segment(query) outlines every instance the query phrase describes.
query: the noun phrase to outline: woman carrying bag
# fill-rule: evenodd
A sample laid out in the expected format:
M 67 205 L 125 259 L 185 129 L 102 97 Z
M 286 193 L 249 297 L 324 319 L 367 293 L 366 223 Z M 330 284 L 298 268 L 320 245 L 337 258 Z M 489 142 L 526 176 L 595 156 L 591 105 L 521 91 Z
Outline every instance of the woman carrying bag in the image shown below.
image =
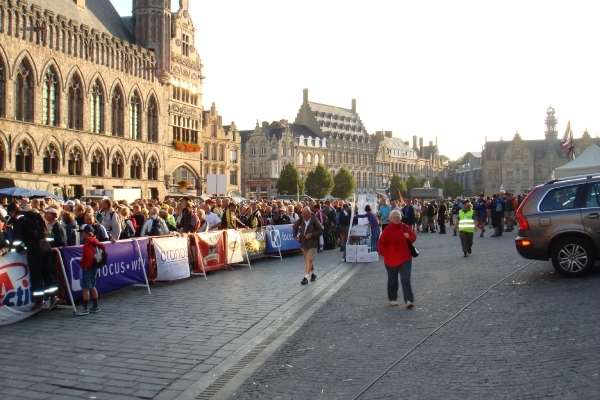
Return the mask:
M 390 223 L 387 228 L 383 231 L 379 240 L 378 248 L 379 252 L 384 258 L 384 263 L 387 271 L 388 277 L 387 289 L 390 306 L 398 306 L 397 302 L 399 285 L 399 275 L 403 294 L 403 299 L 407 309 L 414 307 L 414 298 L 411 285 L 411 274 L 412 260 L 411 249 L 409 245 L 416 241 L 416 236 L 410 227 L 402 222 L 402 217 L 401 212 L 397 210 L 393 210 L 390 214 Z

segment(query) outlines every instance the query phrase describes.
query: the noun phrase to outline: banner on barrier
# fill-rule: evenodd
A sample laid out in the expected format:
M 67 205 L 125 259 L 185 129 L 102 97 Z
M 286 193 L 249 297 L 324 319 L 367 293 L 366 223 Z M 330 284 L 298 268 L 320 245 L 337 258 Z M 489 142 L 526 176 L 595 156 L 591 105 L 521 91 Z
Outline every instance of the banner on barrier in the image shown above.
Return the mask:
M 261 228 L 249 229 L 244 229 L 239 232 L 244 236 L 245 250 L 249 259 L 251 260 L 261 258 L 265 256 L 266 248 L 266 227 L 259 227 Z
M 135 284 L 145 283 L 145 278 L 143 268 L 148 269 L 148 254 L 147 250 L 148 238 L 138 238 L 140 239 L 118 241 L 114 243 L 104 242 L 107 254 L 107 265 L 100 268 L 96 286 L 97 291 L 101 294 L 117 290 L 121 288 Z M 83 245 L 73 246 L 63 247 L 62 251 L 65 268 L 74 299 L 79 301 L 82 297 L 81 286 L 81 270 L 79 262 L 81 258 Z M 138 240 L 140 252 L 138 247 L 134 241 Z
M 168 237 L 157 237 L 152 240 L 156 257 L 157 271 L 156 281 L 167 281 L 187 278 L 191 276 L 188 257 L 188 238 L 185 236 L 172 236 Z
M 33 294 L 31 290 L 29 270 L 27 263 L 26 253 L 19 254 L 14 252 L 10 252 L 0 258 L 0 325 L 5 325 L 17 322 L 34 314 L 34 303 Z
M 285 225 L 273 225 L 267 227 L 267 232 L 266 253 L 278 253 L 278 246 L 280 252 L 301 251 L 301 243 L 293 239 L 293 224 L 287 224 Z
M 233 229 L 227 229 L 225 237 L 227 245 L 225 251 L 226 249 L 227 264 L 231 264 L 242 263 L 244 260 L 242 249 L 243 242 L 242 241 L 242 235 L 240 231 Z
M 215 232 L 209 232 L 196 234 L 200 251 L 201 262 L 203 263 L 205 271 L 212 271 L 224 268 L 227 263 L 224 240 L 224 231 L 219 231 Z

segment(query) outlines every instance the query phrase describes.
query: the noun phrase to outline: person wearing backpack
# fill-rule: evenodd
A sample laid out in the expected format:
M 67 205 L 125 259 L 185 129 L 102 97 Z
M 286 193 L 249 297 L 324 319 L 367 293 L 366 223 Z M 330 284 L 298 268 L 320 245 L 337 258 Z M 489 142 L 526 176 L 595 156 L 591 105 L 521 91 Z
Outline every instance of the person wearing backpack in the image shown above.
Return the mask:
M 80 266 L 82 270 L 81 278 L 81 282 L 83 302 L 82 308 L 78 309 L 75 313 L 76 316 L 86 316 L 90 313 L 99 313 L 100 309 L 98 305 L 98 293 L 96 289 L 96 279 L 99 273 L 99 269 L 106 265 L 107 257 L 105 246 L 96 239 L 94 230 L 92 226 L 85 224 L 78 230 L 84 240 L 83 244 L 82 255 L 80 262 Z M 90 297 L 92 301 L 92 307 L 88 309 Z
M 165 221 L 159 217 L 159 207 L 154 207 L 150 209 L 150 213 L 142 229 L 142 237 L 151 236 L 163 236 L 169 234 L 169 230 L 167 226 Z
M 115 211 L 112 206 L 112 201 L 106 198 L 101 200 L 100 206 L 101 208 L 101 217 L 100 224 L 103 225 L 112 241 L 113 240 L 118 240 L 124 227 L 124 225 L 120 214 Z
M 131 217 L 129 208 L 123 206 L 119 211 L 122 220 L 125 226 L 120 235 L 119 240 L 126 239 L 135 237 L 136 232 L 137 224 L 136 220 Z
M 502 220 L 504 213 L 505 208 L 505 204 L 501 198 L 498 194 L 494 193 L 492 196 L 492 202 L 490 203 L 492 226 L 494 229 L 494 234 L 491 235 L 491 237 L 498 237 L 502 236 Z

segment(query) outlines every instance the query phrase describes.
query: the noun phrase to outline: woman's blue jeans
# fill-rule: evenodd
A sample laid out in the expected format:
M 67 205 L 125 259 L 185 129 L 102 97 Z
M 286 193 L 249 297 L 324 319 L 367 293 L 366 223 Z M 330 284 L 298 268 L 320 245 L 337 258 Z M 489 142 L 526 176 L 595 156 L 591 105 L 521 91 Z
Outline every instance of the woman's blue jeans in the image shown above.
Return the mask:
M 398 297 L 399 281 L 400 276 L 400 282 L 402 287 L 404 303 L 408 301 L 414 302 L 414 298 L 411 285 L 411 274 L 412 260 L 404 263 L 397 267 L 393 268 L 386 266 L 388 277 L 388 282 L 387 286 L 388 292 L 388 297 L 389 301 L 397 301 Z
M 373 252 L 377 252 L 378 250 L 377 245 L 380 235 L 380 227 L 378 226 L 376 227 L 371 227 L 371 251 Z

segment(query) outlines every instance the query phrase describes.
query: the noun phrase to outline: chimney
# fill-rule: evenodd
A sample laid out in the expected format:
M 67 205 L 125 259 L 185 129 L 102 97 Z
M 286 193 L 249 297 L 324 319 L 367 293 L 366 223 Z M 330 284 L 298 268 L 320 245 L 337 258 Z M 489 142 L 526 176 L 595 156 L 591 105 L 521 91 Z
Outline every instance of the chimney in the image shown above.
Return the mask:
M 388 138 L 392 138 L 393 134 L 392 136 L 392 131 L 385 131 L 384 134 L 384 136 Z
M 419 148 L 423 148 L 424 139 L 423 138 L 419 138 Z
M 415 136 L 417 135 L 413 136 L 413 148 L 416 149 L 417 147 L 417 136 Z
M 356 112 L 356 99 L 352 99 L 352 110 L 355 114 Z
M 85 0 L 74 0 L 75 3 L 78 7 L 85 8 Z
M 306 89 L 303 89 L 303 104 L 307 104 L 308 102 L 308 88 L 304 88 Z
M 264 121 L 262 123 L 262 128 L 266 128 L 265 129 L 269 127 L 269 122 L 265 121 Z

